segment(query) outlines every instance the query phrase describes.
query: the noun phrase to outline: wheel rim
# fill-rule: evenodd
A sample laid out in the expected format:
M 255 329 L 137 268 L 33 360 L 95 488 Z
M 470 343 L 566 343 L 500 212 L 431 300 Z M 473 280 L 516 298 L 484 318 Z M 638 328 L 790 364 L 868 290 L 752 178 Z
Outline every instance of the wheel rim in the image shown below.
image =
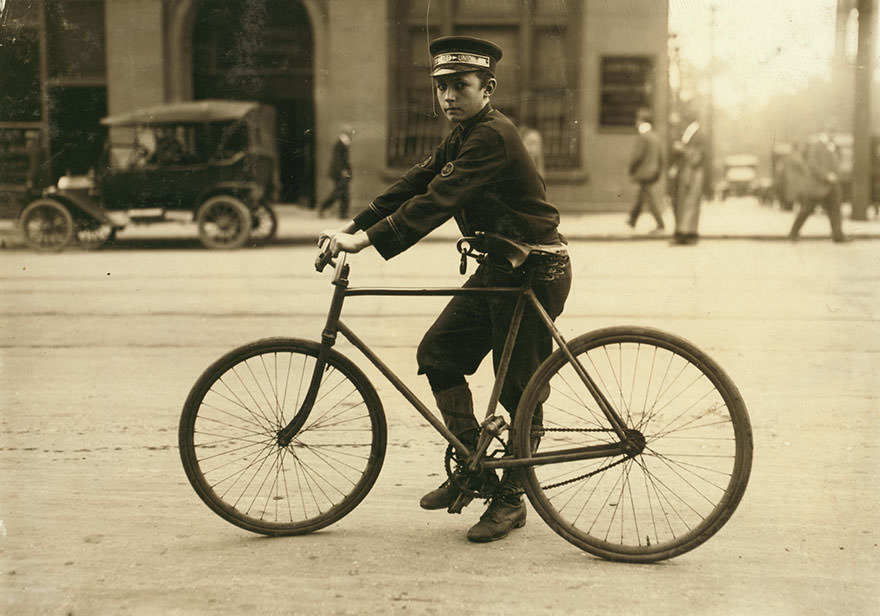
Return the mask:
M 532 467 L 527 472 L 542 489 L 532 491 L 564 537 L 603 556 L 650 560 L 661 553 L 663 558 L 691 549 L 717 530 L 731 514 L 743 492 L 750 465 L 751 436 L 739 396 L 686 349 L 633 335 L 628 340 L 598 341 L 578 355 L 579 360 L 626 423 L 646 444 L 639 454 Z M 542 409 L 544 430 L 540 430 L 539 453 L 592 445 L 611 444 L 618 440 L 573 369 L 566 363 L 553 373 Z
M 305 396 L 315 359 L 298 351 L 281 350 L 260 352 L 231 364 L 199 395 L 198 409 L 190 427 L 184 426 L 186 449 L 193 458 L 196 488 L 207 502 L 226 518 L 250 530 L 272 534 L 309 532 L 340 518 L 360 500 L 377 477 L 384 449 L 384 429 L 374 425 L 381 419 L 371 412 L 365 397 L 346 374 L 333 365 L 324 372 L 318 398 L 306 422 L 286 447 L 278 445 L 278 432 L 296 414 Z
M 72 234 L 72 224 L 70 215 L 62 206 L 52 203 L 42 203 L 31 207 L 23 219 L 23 233 L 28 244 L 35 248 L 43 250 L 56 250 L 64 247 L 69 241 Z
M 217 247 L 235 247 L 241 245 L 246 239 L 250 232 L 251 222 L 248 209 L 240 201 L 224 198 L 216 198 L 204 204 L 199 223 L 200 233 L 209 245 Z
M 253 211 L 253 225 L 251 231 L 251 238 L 258 241 L 270 239 L 275 235 L 277 228 L 277 220 L 273 211 L 266 206 L 261 205 Z
M 115 229 L 96 220 L 88 220 L 78 222 L 76 233 L 77 240 L 82 247 L 88 249 L 94 249 L 102 247 L 113 239 L 115 235 Z

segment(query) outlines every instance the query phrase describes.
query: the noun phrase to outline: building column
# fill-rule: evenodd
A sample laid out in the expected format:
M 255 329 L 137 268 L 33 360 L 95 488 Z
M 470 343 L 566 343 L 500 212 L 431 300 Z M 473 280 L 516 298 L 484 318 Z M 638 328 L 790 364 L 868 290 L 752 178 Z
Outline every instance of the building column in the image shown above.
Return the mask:
M 876 0 L 858 0 L 859 21 L 858 30 L 858 49 L 855 73 L 854 118 L 853 130 L 854 140 L 853 197 L 851 218 L 855 220 L 867 220 L 867 212 L 871 197 L 872 180 L 871 157 L 872 130 L 871 121 L 871 87 L 874 64 L 876 8 L 877 4 Z
M 106 69 L 108 89 L 108 113 L 113 114 L 136 108 L 165 102 L 165 67 L 163 13 L 163 0 L 112 0 L 105 3 L 106 61 Z

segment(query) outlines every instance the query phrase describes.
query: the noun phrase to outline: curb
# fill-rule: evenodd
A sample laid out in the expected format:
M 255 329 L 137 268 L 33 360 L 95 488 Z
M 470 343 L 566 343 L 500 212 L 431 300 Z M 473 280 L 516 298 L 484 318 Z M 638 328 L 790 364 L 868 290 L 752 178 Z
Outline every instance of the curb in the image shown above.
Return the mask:
M 734 241 L 777 242 L 792 244 L 807 242 L 830 242 L 830 236 L 803 236 L 794 241 L 783 235 L 735 234 L 708 234 L 699 236 L 699 242 Z M 673 245 L 671 236 L 651 235 L 569 234 L 565 235 L 569 242 L 628 242 L 639 243 L 662 242 Z M 118 244 L 146 244 L 157 246 L 163 243 L 180 246 L 182 244 L 191 245 L 196 248 L 202 248 L 194 232 L 192 237 L 177 235 L 165 237 L 153 236 L 142 236 L 117 239 Z M 286 235 L 282 234 L 272 240 L 260 245 L 265 246 L 303 246 L 316 244 L 315 235 Z M 0 250 L 28 250 L 18 233 L 6 233 L 0 229 Z M 880 240 L 880 233 L 874 234 L 851 233 L 846 237 L 855 242 Z M 455 241 L 459 238 L 443 235 L 429 235 L 419 241 L 435 243 Z
M 566 239 L 575 242 L 658 242 L 672 243 L 672 234 L 609 229 L 614 224 L 603 214 L 598 214 L 594 217 L 589 215 L 573 216 L 567 221 L 563 219 L 561 227 Z M 338 221 L 314 217 L 310 211 L 282 207 L 278 213 L 279 225 L 278 236 L 264 245 L 268 246 L 293 245 L 314 245 L 318 234 L 321 230 L 334 227 Z M 163 243 L 179 246 L 201 246 L 194 223 L 161 223 L 156 225 L 132 225 L 131 230 L 116 241 L 120 245 L 148 245 L 159 248 Z M 749 241 L 795 243 L 787 236 L 789 215 L 785 214 L 785 226 L 774 223 L 769 225 L 772 229 L 713 232 L 705 231 L 700 234 L 700 241 Z M 23 241 L 14 219 L 2 219 L 0 223 L 0 250 L 28 250 Z M 863 222 L 851 223 L 863 227 L 847 230 L 847 236 L 854 241 L 880 240 L 880 226 L 869 220 L 867 224 Z M 459 236 L 453 224 L 447 223 L 420 240 L 424 242 L 455 242 Z M 806 242 L 830 241 L 830 233 L 824 228 L 801 236 L 797 241 Z M 597 227 L 606 229 L 589 231 L 583 227 Z M 616 222 L 619 217 L 619 213 L 613 215 Z

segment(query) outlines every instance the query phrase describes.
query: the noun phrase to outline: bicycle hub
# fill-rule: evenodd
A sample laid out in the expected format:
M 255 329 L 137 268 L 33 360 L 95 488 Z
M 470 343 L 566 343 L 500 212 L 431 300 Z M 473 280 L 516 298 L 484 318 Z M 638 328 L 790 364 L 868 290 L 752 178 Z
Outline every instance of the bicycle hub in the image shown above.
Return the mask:
M 642 453 L 646 446 L 646 439 L 642 433 L 638 430 L 630 429 L 626 431 L 626 439 L 624 446 L 625 454 L 629 457 L 634 457 Z

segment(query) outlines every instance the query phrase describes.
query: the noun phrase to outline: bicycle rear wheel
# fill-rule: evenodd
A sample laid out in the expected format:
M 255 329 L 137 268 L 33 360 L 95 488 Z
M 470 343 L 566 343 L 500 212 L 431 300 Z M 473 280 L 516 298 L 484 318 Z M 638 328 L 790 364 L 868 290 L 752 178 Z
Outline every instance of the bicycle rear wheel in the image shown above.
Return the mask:
M 202 500 L 221 517 L 243 529 L 268 535 L 307 534 L 341 519 L 364 498 L 376 480 L 384 459 L 387 429 L 381 402 L 365 375 L 345 357 L 331 350 L 315 403 L 301 428 L 286 447 L 278 444 L 278 432 L 297 414 L 310 382 L 319 349 L 319 343 L 287 338 L 271 338 L 254 342 L 227 353 L 208 368 L 195 383 L 185 403 L 179 425 L 179 446 L 181 459 L 189 481 Z
M 607 559 L 628 562 L 651 562 L 677 556 L 700 545 L 721 528 L 741 501 L 750 473 L 753 447 L 751 429 L 744 402 L 732 381 L 714 361 L 687 341 L 659 330 L 635 327 L 613 327 L 585 334 L 568 343 L 568 347 L 627 425 L 645 438 L 645 448 L 638 454 L 523 467 L 523 487 L 536 511 L 562 537 L 588 552 Z M 588 390 L 561 350 L 556 350 L 536 371 L 523 395 L 514 425 L 515 452 L 522 458 L 535 446 L 540 454 L 582 447 L 617 443 L 619 439 Z

